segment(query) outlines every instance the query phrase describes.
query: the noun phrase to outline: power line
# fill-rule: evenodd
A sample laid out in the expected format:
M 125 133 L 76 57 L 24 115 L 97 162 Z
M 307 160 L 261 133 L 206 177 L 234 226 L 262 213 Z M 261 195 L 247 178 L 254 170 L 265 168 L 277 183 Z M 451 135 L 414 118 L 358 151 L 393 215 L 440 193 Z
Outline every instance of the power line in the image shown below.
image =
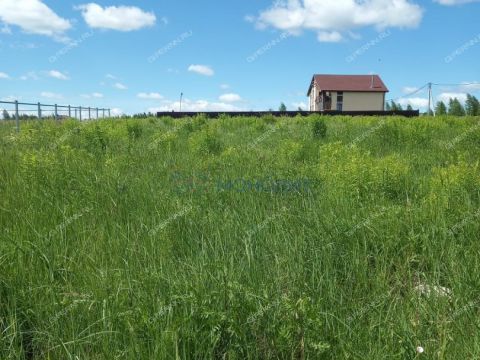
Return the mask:
M 432 83 L 432 85 L 439 86 L 462 86 L 479 85 L 480 87 L 480 83 L 476 82 L 472 82 L 474 83 L 468 83 L 452 84 L 446 84 Z
M 423 86 L 419 88 L 412 92 L 397 98 L 389 100 L 389 101 L 393 101 L 395 102 L 401 99 L 410 97 L 418 93 L 424 89 L 428 86 L 429 86 L 429 83 L 428 83 Z
M 480 82 L 473 82 L 469 83 L 465 83 L 451 84 L 431 83 L 428 83 L 419 88 L 412 92 L 397 98 L 388 100 L 386 101 L 392 101 L 396 102 L 401 99 L 408 98 L 418 93 L 426 88 L 430 86 L 475 86 L 480 86 Z

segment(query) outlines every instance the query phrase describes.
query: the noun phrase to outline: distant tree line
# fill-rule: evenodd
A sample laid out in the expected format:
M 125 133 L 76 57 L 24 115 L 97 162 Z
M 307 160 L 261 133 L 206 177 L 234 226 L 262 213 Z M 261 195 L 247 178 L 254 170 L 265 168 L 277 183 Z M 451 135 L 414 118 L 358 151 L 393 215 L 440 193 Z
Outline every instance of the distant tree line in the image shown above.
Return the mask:
M 1 115 L 0 119 L 7 120 L 13 120 L 15 119 L 15 115 L 13 114 L 11 115 L 7 110 L 3 109 L 1 112 L 2 116 Z M 21 114 L 19 114 L 19 120 L 28 120 L 37 119 L 37 116 L 33 115 Z
M 480 103 L 478 99 L 473 95 L 467 94 L 467 98 L 464 107 L 462 104 L 457 98 L 452 99 L 451 97 L 449 100 L 448 109 L 446 105 L 443 101 L 438 101 L 435 107 L 435 111 L 437 115 L 446 115 L 463 116 L 467 115 L 472 116 L 480 116 Z
M 142 119 L 154 117 L 157 115 L 151 112 L 147 112 L 149 113 L 143 112 L 145 113 L 139 113 L 132 115 L 131 118 L 138 119 Z M 125 117 L 129 117 L 131 116 L 123 116 Z
M 467 94 L 467 98 L 464 106 L 457 98 L 450 98 L 448 102 L 448 108 L 444 101 L 438 101 L 435 106 L 435 113 L 436 115 L 471 116 L 480 116 L 480 103 L 478 99 L 474 96 L 470 94 Z M 400 111 L 404 110 L 401 104 L 392 101 L 386 103 L 386 111 Z M 413 110 L 412 106 L 409 104 L 405 110 Z
M 409 110 L 413 110 L 413 108 L 409 103 L 407 106 L 405 110 L 402 105 L 400 103 L 396 103 L 396 102 L 392 100 L 392 101 L 386 103 L 385 111 L 398 111 Z

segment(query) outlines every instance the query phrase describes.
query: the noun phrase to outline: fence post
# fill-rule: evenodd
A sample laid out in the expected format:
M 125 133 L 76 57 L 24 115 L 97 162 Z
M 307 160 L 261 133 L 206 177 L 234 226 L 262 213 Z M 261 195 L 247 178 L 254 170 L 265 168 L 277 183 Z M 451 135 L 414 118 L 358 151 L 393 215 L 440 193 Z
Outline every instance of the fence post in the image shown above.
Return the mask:
M 55 115 L 54 113 L 55 117 L 55 121 L 58 122 L 58 117 L 57 104 L 55 104 L 54 107 Z
M 77 118 L 77 108 L 73 109 L 75 110 L 75 118 Z
M 69 104 L 68 109 L 68 117 L 71 118 L 71 107 Z
M 96 108 L 96 117 L 97 121 L 99 117 L 99 110 L 100 109 Z
M 42 119 L 42 115 L 41 106 L 40 102 L 38 102 L 38 110 L 37 108 L 38 112 L 38 118 L 41 119 Z
M 105 118 L 105 109 L 102 109 L 103 114 L 102 118 Z
M 108 115 L 109 119 L 111 117 L 111 113 L 109 108 L 108 110 Z
M 15 100 L 15 111 L 16 127 L 16 131 L 18 132 L 20 131 L 19 114 L 18 104 L 18 100 Z
M 79 120 L 82 121 L 82 108 L 80 105 L 79 110 Z

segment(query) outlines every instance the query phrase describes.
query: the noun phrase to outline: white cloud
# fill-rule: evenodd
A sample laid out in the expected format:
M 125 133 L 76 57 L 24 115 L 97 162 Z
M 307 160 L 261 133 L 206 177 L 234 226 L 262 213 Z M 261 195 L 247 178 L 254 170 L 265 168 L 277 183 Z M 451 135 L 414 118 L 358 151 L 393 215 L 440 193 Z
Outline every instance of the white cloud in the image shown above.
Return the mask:
M 221 102 L 230 103 L 242 101 L 242 99 L 239 94 L 230 93 L 228 94 L 224 94 L 219 97 L 219 99 Z
M 45 98 L 54 99 L 60 99 L 64 97 L 60 94 L 56 94 L 56 93 L 44 91 L 45 92 L 41 92 L 40 96 Z
M 8 96 L 0 98 L 0 101 L 13 102 L 17 100 L 20 100 L 21 98 L 22 97 L 15 96 L 9 95 L 11 96 Z
M 158 100 L 164 99 L 163 98 L 163 96 L 161 94 L 152 92 L 150 93 L 141 93 L 137 94 L 137 97 L 141 99 Z
M 10 35 L 12 33 L 11 30 L 8 26 L 9 25 L 4 24 L 0 29 L 0 34 Z
M 256 20 L 257 27 L 261 28 L 272 27 L 284 31 L 288 31 L 292 33 L 298 33 L 305 29 L 317 32 L 318 41 L 341 41 L 343 34 L 349 34 L 351 30 L 366 27 L 375 27 L 378 31 L 389 27 L 406 28 L 417 27 L 423 18 L 423 8 L 409 0 L 284 0 L 275 2 L 271 7 L 260 13 Z
M 343 41 L 343 36 L 337 31 L 328 32 L 324 31 L 319 31 L 317 37 L 320 42 L 340 42 L 342 39 Z
M 402 92 L 405 94 L 410 94 L 415 92 L 420 89 L 416 87 L 412 87 L 406 86 L 407 87 L 403 87 Z
M 56 79 L 63 80 L 69 80 L 69 77 L 59 71 L 55 70 L 52 70 L 48 72 L 48 76 L 49 76 Z
M 121 83 L 118 82 L 114 84 L 114 87 L 119 90 L 127 90 L 128 88 L 128 87 Z
M 71 23 L 67 20 L 60 17 L 40 0 L 0 0 L 0 21 L 8 25 L 12 25 L 19 26 L 24 32 L 49 36 L 59 39 L 64 38 L 64 33 L 71 28 Z
M 404 107 L 410 105 L 415 109 L 419 109 L 428 108 L 428 99 L 424 98 L 416 97 L 412 98 L 407 98 L 401 99 L 397 102 Z
M 221 84 L 220 87 L 222 90 L 226 90 L 230 89 L 230 85 L 226 84 Z
M 163 18 L 162 16 L 160 20 L 164 26 L 167 26 L 169 24 L 169 20 L 168 18 L 164 16 Z
M 3 72 L 0 72 L 0 79 L 8 79 L 10 78 L 9 75 Z
M 154 13 L 150 12 L 146 12 L 137 7 L 129 6 L 111 6 L 103 8 L 99 5 L 95 3 L 88 3 L 75 8 L 82 11 L 82 15 L 86 23 L 92 28 L 99 28 L 123 31 L 131 31 L 155 25 L 156 17 Z
M 203 65 L 190 65 L 188 69 L 188 71 L 193 72 L 206 76 L 212 76 L 214 75 L 214 71 L 211 67 Z
M 40 47 L 38 45 L 34 43 L 24 42 L 14 42 L 9 44 L 9 47 L 13 49 L 27 50 L 36 49 Z
M 291 104 L 293 105 L 292 106 L 296 109 L 301 108 L 303 110 L 308 110 L 308 105 L 304 102 L 295 102 Z
M 433 0 L 436 2 L 442 5 L 450 6 L 463 4 L 476 2 L 480 1 L 480 0 Z
M 111 116 L 122 116 L 124 113 L 122 109 L 118 108 L 114 108 L 112 109 L 111 110 Z
M 92 98 L 102 98 L 105 96 L 101 93 L 96 92 L 89 94 L 84 94 L 80 95 L 81 97 L 89 99 Z
M 465 102 L 467 98 L 467 94 L 465 93 L 445 92 L 438 95 L 437 98 L 440 101 L 442 101 L 448 105 L 449 100 L 452 99 L 457 98 L 461 103 L 465 103 Z
M 460 91 L 463 92 L 467 92 L 471 93 L 480 91 L 480 83 L 476 82 L 464 82 L 463 85 L 460 86 Z
M 246 15 L 244 18 L 245 21 L 250 23 L 254 23 L 256 19 L 255 16 L 251 15 Z
M 29 80 L 39 80 L 39 78 L 35 71 L 31 71 L 21 76 L 20 79 L 24 81 Z
M 227 112 L 230 111 L 242 111 L 242 109 L 234 105 L 222 102 L 211 102 L 204 100 L 194 100 L 184 99 L 182 102 L 182 111 L 193 112 L 218 111 L 222 112 L 223 111 Z M 159 107 L 149 108 L 148 111 L 153 113 L 158 112 L 162 112 L 179 111 L 180 107 L 179 101 L 169 101 L 165 100 L 163 105 Z
M 116 77 L 114 75 L 110 74 L 106 74 L 105 77 L 109 79 L 116 79 Z

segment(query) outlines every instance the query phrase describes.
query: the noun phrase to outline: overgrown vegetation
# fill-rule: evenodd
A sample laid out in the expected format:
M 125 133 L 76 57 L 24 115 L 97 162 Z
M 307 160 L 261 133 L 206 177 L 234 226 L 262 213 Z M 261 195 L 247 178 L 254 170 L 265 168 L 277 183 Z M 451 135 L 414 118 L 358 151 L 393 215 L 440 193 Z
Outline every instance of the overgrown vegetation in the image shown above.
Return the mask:
M 426 349 L 420 357 L 431 359 L 480 359 L 480 272 L 478 235 L 480 228 L 480 121 L 479 117 L 361 118 L 312 116 L 307 118 L 259 118 L 107 120 L 91 123 L 40 121 L 23 122 L 19 135 L 10 121 L 0 124 L 0 359 L 415 359 L 417 345 Z

